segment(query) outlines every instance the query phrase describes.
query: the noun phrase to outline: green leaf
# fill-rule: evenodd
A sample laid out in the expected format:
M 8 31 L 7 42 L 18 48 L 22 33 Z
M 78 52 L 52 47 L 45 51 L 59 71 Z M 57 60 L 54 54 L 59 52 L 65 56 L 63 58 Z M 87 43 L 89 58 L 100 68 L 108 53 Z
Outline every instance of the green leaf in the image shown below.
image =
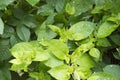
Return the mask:
M 86 53 L 82 54 L 83 53 L 77 53 L 71 56 L 71 63 L 74 65 L 76 73 L 75 71 L 74 75 L 77 76 L 78 74 L 78 78 L 85 79 L 87 79 L 91 74 L 91 67 L 92 69 L 95 65 L 95 64 L 92 58 Z
M 56 67 L 55 67 L 51 69 L 47 72 L 51 73 L 49 74 L 58 80 L 69 80 L 70 76 L 70 75 L 73 71 L 73 68 L 67 65 L 61 65 Z
M 11 74 L 9 70 L 7 69 L 9 68 L 4 67 L 0 67 L 0 79 L 3 80 L 11 80 Z
M 52 52 L 52 54 L 54 54 L 58 59 L 65 60 L 67 58 L 69 50 L 66 44 L 63 42 L 59 40 L 55 39 L 51 40 L 50 40 L 46 42 L 47 46 L 48 46 L 48 50 Z
M 96 48 L 92 48 L 92 50 L 91 48 L 89 53 L 90 55 L 98 60 L 100 59 L 100 51 Z
M 50 56 L 48 60 L 44 62 L 46 66 L 50 67 L 51 68 L 61 65 L 63 65 L 65 63 L 54 56 L 55 55 L 50 54 L 49 56 Z
M 17 34 L 21 40 L 25 41 L 29 41 L 30 37 L 30 31 L 27 27 L 23 26 L 19 26 L 21 27 L 17 27 L 16 31 L 17 29 Z
M 75 0 L 71 1 L 71 4 L 74 6 L 75 10 L 75 16 L 77 16 L 91 9 L 93 4 L 94 4 L 94 0 L 83 0 L 85 1 L 81 0 Z
M 81 68 L 77 67 L 74 73 L 74 77 L 75 75 L 76 79 L 80 80 L 79 79 L 86 79 L 91 75 L 92 71 L 90 69 L 86 70 L 88 69 L 84 70 L 85 69 L 82 70 Z M 78 75 L 78 78 L 77 77 Z
M 99 27 L 97 35 L 98 38 L 104 38 L 108 36 L 114 31 L 118 28 L 118 25 L 110 22 L 105 22 L 103 23 L 99 26 Z
M 111 44 L 107 38 L 100 38 L 102 39 L 97 39 L 97 43 L 96 44 L 97 46 L 106 47 L 110 47 L 111 45 Z
M 41 39 L 48 40 L 49 40 L 55 37 L 56 37 L 57 34 L 50 29 L 49 29 L 45 23 L 45 21 L 42 25 L 41 23 L 41 26 L 37 27 L 35 31 L 35 32 L 37 36 L 37 40 L 43 40 Z
M 74 65 L 78 65 L 80 70 L 89 70 L 89 69 L 94 67 L 95 65 L 95 64 L 91 57 L 86 53 L 82 54 L 82 56 L 79 52 L 78 54 L 74 55 L 71 56 L 71 61 Z
M 88 51 L 92 48 L 94 47 L 94 46 L 93 42 L 89 41 L 89 42 L 82 44 L 75 50 L 73 54 L 81 53 L 84 53 Z M 78 53 L 76 53 L 76 52 L 77 52 Z
M 102 72 L 96 72 L 92 74 L 87 80 L 118 80 L 114 77 L 113 77 L 110 75 L 106 73 Z
M 34 28 L 37 27 L 38 22 L 37 21 L 33 15 L 26 15 L 25 17 L 24 15 L 23 23 L 24 25 L 30 28 Z
M 2 34 L 2 38 L 8 38 L 12 36 L 15 32 L 14 28 L 10 26 L 5 25 L 4 28 L 4 33 Z
M 33 6 L 39 2 L 41 0 L 26 0 L 29 4 Z
M 46 51 L 42 49 L 38 48 L 34 51 L 36 51 L 36 56 L 34 60 L 35 61 L 44 61 L 49 59 L 49 55 L 47 51 Z
M 59 34 L 60 34 L 60 28 L 54 25 L 48 25 L 51 30 Z
M 0 34 L 3 34 L 4 30 L 4 24 L 1 18 L 0 19 Z
M 7 6 L 14 1 L 16 0 L 0 0 L 0 10 L 3 9 L 5 9 L 6 5 Z
M 118 34 L 112 34 L 111 36 L 110 34 L 110 38 L 116 45 L 120 46 L 120 35 Z
M 104 67 L 103 70 L 104 72 L 111 75 L 116 78 L 118 79 L 116 80 L 119 80 L 120 78 L 120 72 L 119 74 L 120 70 L 120 66 L 118 65 L 108 65 Z
M 55 7 L 55 8 L 58 13 L 62 13 L 64 11 L 64 7 L 66 2 L 66 0 L 56 0 Z
M 65 9 L 68 14 L 73 15 L 75 13 L 75 9 L 74 6 L 70 5 L 71 4 L 67 3 Z
M 19 42 L 20 40 L 14 35 L 13 34 L 10 38 L 10 42 L 11 46 L 12 46 Z
M 30 73 L 30 76 L 36 80 L 51 80 L 51 78 L 47 73 L 40 71 L 42 72 L 34 72 Z
M 0 47 L 0 61 L 6 60 L 10 58 L 11 56 L 10 52 L 8 47 L 0 45 L 1 46 L 3 47 Z
M 37 14 L 39 14 L 43 16 L 48 16 L 54 13 L 54 10 L 51 5 L 50 5 L 47 4 L 42 6 L 38 9 Z
M 10 49 L 12 56 L 14 56 L 16 59 L 11 60 L 10 62 L 13 63 L 12 68 L 11 66 L 11 70 L 20 70 L 24 69 L 22 70 L 27 71 L 27 66 L 31 64 L 32 60 L 34 59 L 36 54 L 35 51 L 34 47 L 29 43 L 27 42 L 23 42 L 19 43 L 14 46 Z
M 72 26 L 71 27 L 69 30 L 69 32 L 71 35 L 69 38 L 72 40 L 81 40 L 87 38 L 93 31 L 95 27 L 95 24 L 91 22 L 87 21 L 82 21 L 80 22 L 79 22 L 75 24 Z

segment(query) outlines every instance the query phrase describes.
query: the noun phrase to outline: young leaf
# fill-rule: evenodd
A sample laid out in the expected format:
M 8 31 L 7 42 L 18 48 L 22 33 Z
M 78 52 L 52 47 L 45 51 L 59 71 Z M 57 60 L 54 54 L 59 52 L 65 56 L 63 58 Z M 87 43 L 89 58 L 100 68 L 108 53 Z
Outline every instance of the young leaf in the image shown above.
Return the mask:
M 54 54 L 58 59 L 65 60 L 68 54 L 69 50 L 66 44 L 63 42 L 59 40 L 55 39 L 51 40 L 50 40 L 47 42 L 46 43 L 48 47 L 48 50 L 52 52 L 52 54 Z
M 69 3 L 67 3 L 65 9 L 68 14 L 73 15 L 75 12 L 75 10 L 74 6 L 73 6 Z
M 43 63 L 45 64 L 45 65 L 51 68 L 61 65 L 65 64 L 64 63 L 64 61 L 60 60 L 53 55 L 51 54 L 49 54 L 49 59 Z
M 79 67 L 79 69 L 84 70 L 89 70 L 89 69 L 94 67 L 95 65 L 95 64 L 91 57 L 86 53 L 82 54 L 82 56 L 79 52 L 78 54 L 74 55 L 71 56 L 71 61 L 74 65 L 78 65 Z
M 39 2 L 41 0 L 26 0 L 29 4 L 33 6 Z
M 91 48 L 89 53 L 90 55 L 98 60 L 100 59 L 100 51 L 96 48 L 92 48 L 92 50 Z
M 56 67 L 55 67 L 51 69 L 47 72 L 51 73 L 49 74 L 58 80 L 69 80 L 70 76 L 70 75 L 73 71 L 73 68 L 67 65 L 61 65 Z
M 119 27 L 118 25 L 110 22 L 105 22 L 101 24 L 98 30 L 97 37 L 100 38 L 104 38 L 108 36 Z
M 1 18 L 0 19 L 0 34 L 3 34 L 4 28 L 4 24 Z
M 27 42 L 21 42 L 23 43 L 19 43 L 14 46 L 10 49 L 12 56 L 13 56 L 17 59 L 15 60 L 17 61 L 14 60 L 11 61 L 13 64 L 11 68 L 13 70 L 19 70 L 24 69 L 24 71 L 27 71 L 27 66 L 31 64 L 32 60 L 35 58 L 36 52 L 35 54 L 35 49 L 32 45 Z M 16 65 L 16 61 L 18 62 L 20 64 L 17 64 Z
M 72 35 L 68 38 L 71 40 L 81 40 L 87 38 L 93 31 L 95 27 L 95 24 L 91 22 L 87 21 L 82 21 L 80 22 L 79 22 L 75 24 L 72 26 L 71 27 L 69 30 L 69 33 Z

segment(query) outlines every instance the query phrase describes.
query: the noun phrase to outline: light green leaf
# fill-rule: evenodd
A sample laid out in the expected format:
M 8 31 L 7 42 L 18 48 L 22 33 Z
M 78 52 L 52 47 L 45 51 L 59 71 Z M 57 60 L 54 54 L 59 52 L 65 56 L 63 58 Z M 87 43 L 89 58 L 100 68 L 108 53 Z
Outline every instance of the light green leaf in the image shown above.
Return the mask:
M 93 42 L 89 41 L 89 42 L 82 44 L 73 52 L 73 54 L 77 54 L 84 53 L 88 51 L 92 48 L 94 47 L 94 46 Z
M 33 6 L 39 2 L 41 0 L 26 0 L 29 4 Z
M 49 55 L 47 51 L 38 49 L 36 49 L 36 56 L 34 60 L 35 61 L 44 61 L 49 59 Z
M 0 10 L 3 9 L 5 9 L 6 5 L 7 6 L 14 1 L 16 0 L 0 0 Z
M 118 80 L 114 77 L 113 77 L 110 75 L 106 73 L 102 72 L 96 72 L 92 74 L 87 80 Z
M 13 64 L 11 68 L 13 70 L 19 70 L 24 69 L 24 71 L 27 71 L 27 66 L 31 64 L 32 60 L 34 59 L 36 54 L 35 51 L 34 47 L 27 42 L 23 42 L 19 43 L 14 46 L 10 49 L 12 56 L 14 56 L 19 64 L 16 64 L 16 61 L 14 60 L 11 61 Z
M 30 73 L 30 76 L 36 80 L 51 80 L 51 78 L 47 73 L 40 71 L 42 72 L 34 72 Z
M 64 61 L 57 59 L 54 55 L 50 54 L 49 56 L 50 56 L 48 60 L 44 62 L 46 66 L 51 67 L 52 68 L 57 66 L 65 64 L 64 63 Z
M 75 71 L 74 75 L 77 76 L 77 74 L 79 78 L 83 79 L 87 79 L 91 74 L 91 67 L 92 69 L 95 65 L 95 63 L 90 56 L 86 53 L 82 54 L 78 53 L 76 55 L 72 55 L 71 57 L 71 61 L 75 68 L 76 73 Z
M 48 25 L 51 30 L 59 34 L 60 34 L 60 28 L 54 25 Z
M 108 36 L 114 31 L 118 28 L 118 25 L 110 22 L 105 22 L 101 24 L 98 30 L 97 37 L 100 38 L 104 38 Z
M 3 34 L 4 30 L 4 24 L 1 18 L 0 19 L 0 34 Z
M 80 70 L 89 70 L 89 69 L 94 67 L 95 65 L 95 64 L 91 57 L 86 53 L 82 54 L 82 56 L 79 52 L 78 54 L 74 55 L 71 56 L 71 61 L 74 65 L 78 65 Z
M 90 55 L 98 60 L 100 59 L 100 51 L 96 48 L 92 48 L 92 50 L 91 48 L 89 53 Z
M 70 5 L 71 4 L 67 3 L 65 9 L 68 14 L 73 15 L 75 13 L 75 9 L 74 6 Z
M 63 42 L 59 40 L 55 39 L 51 40 L 50 40 L 47 42 L 46 43 L 48 47 L 48 50 L 52 52 L 52 54 L 54 54 L 58 59 L 65 60 L 67 57 L 69 50 L 66 44 Z
M 108 65 L 104 67 L 103 70 L 104 72 L 111 75 L 116 78 L 118 79 L 116 80 L 120 80 L 120 66 L 118 65 Z
M 67 65 L 61 65 L 56 67 L 55 67 L 51 69 L 47 72 L 51 73 L 49 74 L 58 80 L 69 80 L 70 76 L 70 75 L 73 71 L 73 68 Z
M 20 43 L 19 43 L 13 46 L 10 50 L 12 55 L 16 58 L 20 58 L 24 59 L 24 58 L 25 57 L 29 57 L 29 58 L 33 59 L 31 58 L 36 56 L 35 55 L 34 47 L 27 42 L 22 42 Z M 22 58 L 21 56 L 25 56 Z M 30 56 L 31 56 L 31 57 L 30 57 Z
M 68 38 L 70 38 L 70 40 L 81 40 L 87 38 L 93 31 L 95 27 L 95 24 L 91 22 L 87 21 L 83 21 L 79 22 L 75 24 L 72 26 L 71 27 L 69 30 L 69 33 L 72 35 Z
M 77 66 L 76 71 L 77 74 L 75 76 L 75 71 L 74 73 L 75 77 L 77 75 L 79 76 L 78 80 L 81 79 L 86 79 L 91 75 L 92 71 L 90 69 L 86 70 L 88 69 L 85 70 L 78 67 Z
M 21 40 L 25 41 L 29 41 L 30 37 L 30 31 L 27 27 L 23 26 L 19 26 L 21 27 L 17 27 L 16 32 L 17 30 L 17 34 Z

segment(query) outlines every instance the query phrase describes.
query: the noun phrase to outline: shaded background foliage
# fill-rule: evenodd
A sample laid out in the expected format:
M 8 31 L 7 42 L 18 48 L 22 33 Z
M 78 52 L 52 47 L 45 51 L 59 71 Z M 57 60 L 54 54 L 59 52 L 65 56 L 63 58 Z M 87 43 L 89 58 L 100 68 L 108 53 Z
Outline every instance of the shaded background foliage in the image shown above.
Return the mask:
M 57 77 L 51 72 L 52 77 L 46 72 L 50 69 L 47 66 L 42 63 L 37 62 L 33 61 L 29 66 L 28 68 L 29 72 L 19 71 L 14 71 L 10 70 L 12 64 L 8 62 L 14 58 L 9 49 L 10 49 L 16 44 L 20 42 L 27 42 L 31 41 L 36 40 L 40 41 L 45 40 L 59 39 L 60 38 L 64 41 L 66 41 L 66 36 L 63 35 L 67 35 L 66 30 L 68 30 L 68 32 L 71 32 L 75 35 L 70 35 L 67 45 L 69 49 L 69 54 L 71 54 L 81 45 L 85 43 L 89 42 L 89 39 L 94 39 L 95 37 L 95 42 L 93 41 L 95 45 L 95 48 L 99 49 L 101 57 L 97 64 L 93 69 L 93 72 L 99 72 L 97 73 L 92 75 L 88 80 L 96 80 L 98 79 L 93 77 L 95 76 L 99 77 L 100 80 L 105 79 L 109 77 L 110 79 L 108 80 L 119 80 L 120 78 L 120 72 L 119 74 L 120 68 L 119 64 L 120 56 L 120 26 L 119 28 L 120 22 L 120 4 L 119 6 L 120 0 L 66 0 L 0 0 L 0 64 L 1 62 L 0 69 L 0 76 L 1 80 L 35 80 L 53 80 Z M 92 54 L 95 50 L 96 52 L 94 53 L 99 53 L 96 49 L 92 49 L 89 54 L 93 57 L 97 57 L 100 55 L 98 54 Z M 86 24 L 94 26 L 97 26 L 93 30 L 92 27 L 86 28 L 85 29 Z M 53 25 L 57 26 L 57 30 L 55 26 L 49 26 L 49 27 L 46 25 Z M 84 37 L 77 36 L 76 37 L 77 33 L 78 34 Z M 62 64 L 61 60 L 58 64 L 58 65 Z M 78 25 L 80 25 L 85 25 L 82 27 Z M 58 47 L 59 50 L 62 47 Z M 61 56 L 60 59 L 64 59 Z M 69 68 L 66 65 L 65 68 Z M 72 76 L 70 79 L 73 80 Z M 79 27 L 81 31 L 77 31 L 79 30 Z M 55 55 L 58 59 L 59 57 Z M 82 35 L 80 34 L 78 33 L 82 33 Z M 116 79 L 113 78 L 115 77 Z

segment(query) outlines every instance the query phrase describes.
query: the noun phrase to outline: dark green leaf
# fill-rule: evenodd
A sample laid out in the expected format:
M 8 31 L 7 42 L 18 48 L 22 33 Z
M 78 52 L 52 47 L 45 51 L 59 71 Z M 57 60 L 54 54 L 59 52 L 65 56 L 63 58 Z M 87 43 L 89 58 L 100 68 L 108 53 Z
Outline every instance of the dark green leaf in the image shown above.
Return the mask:
M 102 39 L 98 39 L 96 44 L 97 46 L 106 47 L 110 47 L 111 45 L 108 39 L 106 38 L 100 38 Z
M 4 67 L 0 67 L 0 79 L 3 80 L 11 80 L 11 74 L 9 70 L 7 69 L 9 68 Z
M 19 26 L 18 28 L 17 26 L 17 34 L 21 40 L 25 41 L 29 41 L 30 37 L 30 31 L 27 27 L 23 26 Z
M 16 0 L 0 0 L 0 10 L 3 9 L 5 9 L 7 5 L 8 5 L 14 1 Z
M 120 66 L 118 65 L 108 65 L 104 67 L 103 70 L 104 72 L 111 75 L 116 78 L 118 79 L 116 80 L 119 80 L 120 78 L 120 72 L 119 74 L 120 70 Z
M 56 33 L 49 29 L 45 23 L 45 21 L 42 25 L 36 28 L 35 32 L 38 38 L 36 39 L 40 40 L 44 39 L 45 40 L 49 40 L 55 37 L 56 37 Z

